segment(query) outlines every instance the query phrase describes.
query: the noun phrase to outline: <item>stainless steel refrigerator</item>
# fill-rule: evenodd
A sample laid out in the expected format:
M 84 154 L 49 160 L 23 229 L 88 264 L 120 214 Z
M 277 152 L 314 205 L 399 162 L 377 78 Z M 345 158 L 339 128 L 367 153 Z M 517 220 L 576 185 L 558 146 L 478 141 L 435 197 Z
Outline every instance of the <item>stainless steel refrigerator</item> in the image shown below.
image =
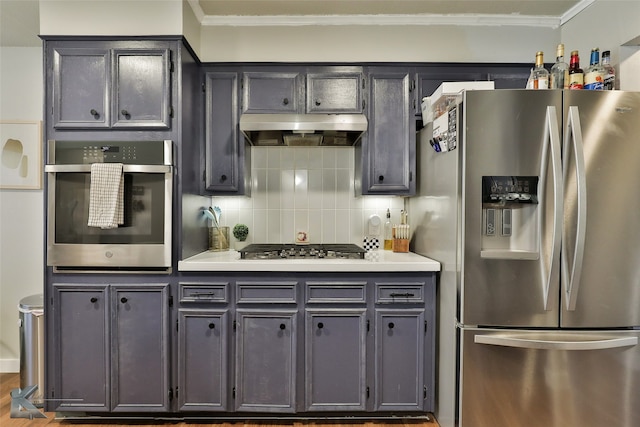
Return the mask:
M 439 282 L 438 381 L 436 417 L 443 427 L 458 425 L 462 427 L 634 427 L 640 425 L 640 197 L 640 93 L 548 90 L 465 91 L 449 116 L 439 145 L 430 126 L 419 132 L 419 169 L 418 196 L 409 199 L 409 213 L 415 230 L 411 249 L 443 263 Z

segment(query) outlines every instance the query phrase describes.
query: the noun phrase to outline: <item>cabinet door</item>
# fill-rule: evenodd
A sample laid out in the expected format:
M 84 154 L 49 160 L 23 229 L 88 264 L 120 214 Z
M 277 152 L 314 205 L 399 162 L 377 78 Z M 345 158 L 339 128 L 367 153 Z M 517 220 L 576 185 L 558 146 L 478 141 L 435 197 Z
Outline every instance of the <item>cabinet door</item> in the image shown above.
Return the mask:
M 179 379 L 179 411 L 227 411 L 227 350 L 227 319 L 228 315 L 226 310 L 179 310 L 179 334 L 178 357 Z
M 362 101 L 362 73 L 329 73 L 311 73 L 307 74 L 307 82 L 306 111 L 310 113 L 361 113 L 363 108 Z
M 415 119 L 412 108 L 410 85 L 411 81 L 409 73 L 399 73 L 395 71 L 377 71 L 370 74 L 369 130 L 363 135 L 362 148 L 362 194 L 371 194 L 415 195 Z
M 419 411 L 423 410 L 426 392 L 424 379 L 425 349 L 425 339 L 426 329 L 424 309 L 376 309 L 375 335 L 376 339 L 375 370 L 375 403 L 377 411 L 396 410 L 412 410 Z
M 111 298 L 113 315 L 112 344 L 113 412 L 135 411 L 156 412 L 169 410 L 169 307 L 169 285 L 119 285 L 112 287 Z
M 116 49 L 113 51 L 114 63 L 113 71 L 114 78 L 113 127 L 169 128 L 171 111 L 170 96 L 170 55 L 168 49 L 149 49 L 145 50 L 131 49 Z
M 243 194 L 244 187 L 242 177 L 244 170 L 244 144 L 238 128 L 238 74 L 231 72 L 211 72 L 206 74 L 205 80 L 206 102 L 206 132 L 205 187 L 207 191 L 228 193 Z
M 243 79 L 243 113 L 295 113 L 300 112 L 302 104 L 301 99 L 303 96 L 301 74 L 297 72 L 245 72 Z
M 110 381 L 108 304 L 106 286 L 80 285 L 53 285 L 53 330 L 57 339 L 49 341 L 53 344 L 53 356 L 48 359 L 55 361 L 49 366 L 53 371 L 54 384 L 51 398 L 54 404 L 52 411 L 80 411 L 101 412 L 110 410 Z
M 295 412 L 296 392 L 295 382 L 296 362 L 296 311 L 253 311 L 237 309 L 236 372 L 235 390 L 237 411 L 276 412 Z
M 306 410 L 311 411 L 358 411 L 366 409 L 366 356 L 365 352 L 366 334 L 366 309 L 320 309 L 306 311 L 305 352 L 306 356 L 305 389 Z
M 108 49 L 60 48 L 53 50 L 53 127 L 58 128 L 105 128 L 110 126 L 110 75 L 110 54 Z

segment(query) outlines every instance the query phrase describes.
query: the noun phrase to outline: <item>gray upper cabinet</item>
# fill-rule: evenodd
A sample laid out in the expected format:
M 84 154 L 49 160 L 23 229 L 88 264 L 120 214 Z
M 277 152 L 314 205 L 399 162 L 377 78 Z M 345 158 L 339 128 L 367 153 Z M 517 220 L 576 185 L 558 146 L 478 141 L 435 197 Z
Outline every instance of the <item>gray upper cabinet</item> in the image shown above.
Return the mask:
M 74 128 L 135 128 L 166 129 L 170 127 L 172 114 L 170 77 L 171 69 L 169 49 L 112 49 L 108 47 L 83 48 L 75 47 L 53 47 L 52 52 L 53 59 L 52 100 L 53 127 L 57 129 Z
M 304 95 L 303 88 L 304 81 L 301 73 L 296 71 L 286 72 L 245 72 L 243 75 L 243 113 L 294 113 L 299 112 L 302 105 L 304 105 L 303 100 Z
M 206 72 L 205 77 L 205 85 L 206 101 L 205 112 L 206 116 L 205 143 L 205 192 L 240 195 L 249 193 L 250 150 L 246 149 L 245 139 L 240 135 L 238 123 L 238 96 L 239 92 L 238 83 L 238 72 Z
M 306 76 L 306 113 L 358 113 L 362 112 L 363 108 L 362 88 L 363 80 L 362 72 L 358 71 L 350 72 L 331 71 L 323 72 L 309 72 Z
M 170 118 L 172 114 L 170 100 L 170 54 L 168 49 L 116 49 L 112 52 L 114 57 L 113 118 L 113 127 L 169 128 L 170 124 Z
M 415 166 L 416 126 L 413 108 L 413 81 L 410 73 L 391 69 L 372 67 L 368 72 L 369 90 L 368 117 L 370 129 L 363 135 L 360 152 L 356 152 L 357 159 L 356 169 L 360 169 L 361 191 L 363 195 L 373 195 L 377 194 L 410 196 L 415 194 Z

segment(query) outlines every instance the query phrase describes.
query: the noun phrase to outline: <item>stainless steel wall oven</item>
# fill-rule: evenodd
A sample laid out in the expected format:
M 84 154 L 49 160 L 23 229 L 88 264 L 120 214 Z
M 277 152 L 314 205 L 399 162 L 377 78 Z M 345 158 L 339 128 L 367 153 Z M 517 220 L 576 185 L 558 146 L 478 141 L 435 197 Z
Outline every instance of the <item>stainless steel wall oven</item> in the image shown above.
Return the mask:
M 48 145 L 48 160 L 44 170 L 48 174 L 47 197 L 47 265 L 53 266 L 55 271 L 170 271 L 171 265 L 173 165 L 172 167 L 172 141 L 106 141 L 98 142 L 49 140 Z M 119 194 L 121 215 L 119 224 L 111 227 L 95 226 L 90 219 L 90 205 L 102 201 L 96 189 L 99 170 L 94 164 L 113 164 L 122 169 L 117 178 L 122 181 Z

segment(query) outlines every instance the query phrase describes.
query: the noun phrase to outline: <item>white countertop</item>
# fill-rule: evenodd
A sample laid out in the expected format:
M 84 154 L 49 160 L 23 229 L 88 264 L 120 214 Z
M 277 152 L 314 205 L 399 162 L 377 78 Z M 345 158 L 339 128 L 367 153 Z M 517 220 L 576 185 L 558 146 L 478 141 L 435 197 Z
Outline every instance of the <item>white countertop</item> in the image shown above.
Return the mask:
M 414 253 L 396 253 L 389 251 L 377 250 L 377 260 L 375 256 L 370 259 L 359 260 L 337 259 L 302 259 L 246 260 L 240 259 L 240 253 L 234 250 L 219 252 L 207 251 L 178 262 L 178 271 L 208 271 L 255 272 L 259 271 L 302 272 L 431 272 L 440 271 L 440 264 L 433 260 Z

